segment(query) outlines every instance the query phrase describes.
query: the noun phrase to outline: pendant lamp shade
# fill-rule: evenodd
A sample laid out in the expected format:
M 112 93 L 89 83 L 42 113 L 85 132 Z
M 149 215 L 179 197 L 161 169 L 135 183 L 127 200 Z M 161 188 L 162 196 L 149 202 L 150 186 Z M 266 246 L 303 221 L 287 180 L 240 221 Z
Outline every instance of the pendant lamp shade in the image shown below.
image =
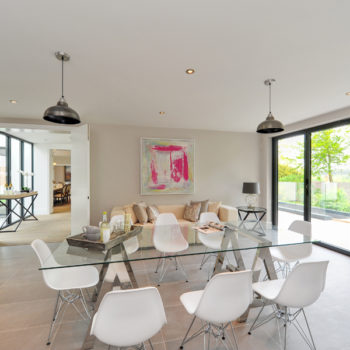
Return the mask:
M 268 79 L 263 83 L 268 86 L 269 86 L 269 112 L 267 117 L 266 120 L 259 124 L 257 128 L 257 132 L 266 134 L 271 133 L 275 133 L 279 132 L 284 131 L 284 127 L 282 123 L 274 118 L 271 111 L 271 88 L 272 82 L 275 82 L 275 79 Z
M 63 68 L 64 62 L 69 60 L 70 56 L 66 53 L 62 52 L 56 52 L 55 54 L 56 58 L 62 62 L 62 95 L 60 99 L 57 104 L 46 109 L 44 113 L 43 119 L 54 123 L 63 124 L 80 124 L 80 119 L 79 115 L 76 111 L 69 107 L 64 97 L 63 89 L 64 87 L 64 73 Z

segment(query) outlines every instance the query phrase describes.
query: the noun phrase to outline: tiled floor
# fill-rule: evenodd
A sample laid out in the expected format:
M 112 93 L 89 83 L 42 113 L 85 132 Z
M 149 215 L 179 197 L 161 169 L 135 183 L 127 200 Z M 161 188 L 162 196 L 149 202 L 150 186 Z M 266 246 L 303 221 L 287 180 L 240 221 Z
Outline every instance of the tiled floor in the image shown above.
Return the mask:
M 88 326 L 87 321 L 81 321 L 74 309 L 67 309 L 57 327 L 51 347 L 45 345 L 56 295 L 44 285 L 41 274 L 37 269 L 38 263 L 30 246 L 0 247 L 0 350 L 71 350 L 80 349 Z M 350 313 L 349 297 L 350 291 L 350 258 L 315 246 L 314 259 L 330 259 L 326 288 L 317 303 L 306 309 L 318 350 L 350 350 L 350 342 L 348 322 Z M 180 273 L 172 270 L 166 277 L 166 281 L 159 288 L 165 307 L 168 323 L 153 339 L 154 350 L 174 350 L 178 348 L 191 319 L 186 313 L 179 300 L 179 296 L 186 291 L 203 288 L 206 282 L 206 271 L 198 271 L 200 257 L 187 257 L 182 259 L 189 277 L 189 283 L 184 282 Z M 247 333 L 249 325 L 258 310 L 254 310 L 250 315 L 247 324 L 234 323 L 240 350 L 281 350 L 281 328 L 273 321 L 258 329 L 250 337 Z M 154 285 L 157 275 L 153 273 L 155 262 L 135 262 L 133 266 L 140 286 Z M 295 329 L 291 328 L 288 335 L 288 350 L 302 350 L 308 348 L 297 333 Z M 189 343 L 184 349 L 188 350 L 203 349 L 203 338 L 198 338 Z M 95 349 L 107 349 L 106 345 L 96 342 Z M 218 343 L 216 349 L 223 349 L 222 344 Z M 216 344 L 212 343 L 211 349 L 214 349 Z

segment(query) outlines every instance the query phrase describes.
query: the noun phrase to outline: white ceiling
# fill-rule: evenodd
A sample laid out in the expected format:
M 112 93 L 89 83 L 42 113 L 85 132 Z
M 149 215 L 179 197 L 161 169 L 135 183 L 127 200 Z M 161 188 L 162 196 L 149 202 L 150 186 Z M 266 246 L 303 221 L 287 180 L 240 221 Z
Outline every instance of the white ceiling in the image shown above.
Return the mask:
M 1 30 L 0 35 L 1 52 L 0 59 L 0 118 L 41 118 L 45 108 L 56 103 L 59 97 L 60 81 L 60 64 L 54 57 L 55 50 L 65 50 L 73 57 L 66 65 L 66 97 L 71 107 L 77 110 L 84 122 L 204 129 L 251 131 L 267 116 L 267 89 L 263 84 L 264 79 L 274 77 L 277 81 L 273 89 L 273 110 L 275 117 L 287 124 L 350 105 L 350 97 L 343 94 L 350 89 L 349 39 L 350 27 L 350 0 L 298 0 L 292 1 L 268 0 L 103 0 L 62 0 L 58 1 L 36 0 L 29 1 L 13 0 L 2 0 L 0 15 Z M 196 74 L 189 76 L 183 72 L 190 67 L 196 69 Z M 18 99 L 17 105 L 9 104 L 8 99 Z M 158 111 L 166 111 L 166 116 L 159 116 Z
M 71 136 L 70 132 L 64 131 L 58 132 L 58 131 L 38 129 L 29 129 L 7 128 L 0 128 L 0 131 L 3 131 L 9 134 L 27 141 L 37 144 L 41 144 L 64 145 L 71 145 Z M 60 156 L 61 150 L 56 150 Z M 71 152 L 69 151 L 62 151 L 63 152 Z

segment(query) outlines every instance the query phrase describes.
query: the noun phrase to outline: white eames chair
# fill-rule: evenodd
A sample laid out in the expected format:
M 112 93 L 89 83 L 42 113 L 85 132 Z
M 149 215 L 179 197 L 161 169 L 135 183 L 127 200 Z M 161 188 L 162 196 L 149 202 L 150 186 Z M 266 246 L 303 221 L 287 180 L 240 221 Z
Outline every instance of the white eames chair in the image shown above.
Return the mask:
M 97 269 L 92 266 L 81 266 L 79 267 L 67 267 L 42 270 L 44 280 L 47 286 L 52 289 L 58 291 L 53 318 L 51 325 L 47 342 L 47 345 L 50 345 L 52 332 L 62 306 L 69 304 L 73 306 L 83 319 L 86 319 L 74 303 L 78 300 L 80 300 L 88 318 L 91 318 L 82 289 L 96 286 L 99 281 L 99 274 Z M 30 243 L 40 262 L 41 267 L 50 266 L 60 266 L 54 259 L 50 250 L 46 243 L 39 239 L 37 239 Z
M 161 297 L 158 291 L 155 287 L 146 287 L 137 289 L 111 291 L 105 295 L 93 320 L 91 331 L 91 335 L 95 335 L 98 339 L 109 346 L 124 347 L 136 347 L 141 350 L 145 348 L 144 342 L 148 340 L 152 350 L 153 348 L 150 338 L 160 331 L 163 326 L 167 322 L 163 304 Z
M 127 254 L 127 255 L 131 254 L 135 252 L 139 249 L 139 242 L 137 236 L 135 236 L 123 242 L 124 247 Z M 112 232 L 117 229 L 121 227 L 124 227 L 124 215 L 116 215 L 111 218 L 110 223 L 111 230 Z M 131 225 L 133 224 L 131 221 Z
M 315 344 L 311 332 L 304 310 L 304 307 L 311 305 L 318 299 L 325 287 L 326 273 L 329 261 L 318 261 L 316 262 L 304 262 L 295 266 L 286 279 L 282 279 L 259 282 L 253 284 L 253 291 L 263 298 L 264 304 L 259 312 L 248 333 L 249 335 L 255 329 L 275 318 L 282 320 L 284 327 L 284 349 L 286 349 L 287 339 L 287 327 L 292 324 L 297 330 L 311 350 L 316 350 Z M 276 304 L 272 313 L 265 319 L 258 324 L 256 324 L 265 306 L 265 302 Z M 301 313 L 304 317 L 309 335 L 302 328 L 297 318 Z M 292 311 L 291 308 L 296 309 Z
M 291 269 L 291 264 L 297 262 L 302 259 L 308 258 L 312 253 L 312 243 L 304 243 L 306 244 L 288 245 L 289 246 L 274 247 L 270 248 L 270 252 L 273 260 L 279 264 L 279 269 L 277 270 L 282 271 L 283 278 L 287 276 Z M 296 220 L 289 226 L 289 230 L 295 232 L 302 234 L 302 235 L 311 237 L 311 229 L 312 231 L 311 223 L 307 221 Z
M 204 334 L 204 348 L 210 349 L 210 341 L 211 335 L 217 341 L 221 341 L 227 350 L 227 345 L 232 348 L 233 346 L 228 336 L 226 338 L 226 329 L 230 326 L 235 346 L 238 350 L 238 347 L 234 331 L 232 326 L 232 322 L 244 314 L 250 304 L 251 304 L 253 295 L 252 290 L 252 271 L 247 270 L 236 272 L 226 272 L 215 275 L 208 283 L 204 290 L 188 292 L 181 295 L 180 300 L 188 313 L 194 316 L 191 323 L 181 344 L 180 349 L 183 349 L 185 344 L 200 335 Z M 188 336 L 196 318 L 203 320 L 201 328 L 190 336 Z M 207 338 L 207 346 L 205 346 L 205 338 Z
M 174 214 L 170 213 L 161 213 L 158 217 L 154 225 L 153 240 L 154 247 L 161 253 L 161 257 L 159 258 L 155 273 L 157 273 L 160 266 L 160 276 L 158 282 L 158 286 L 163 279 L 166 273 L 168 266 L 167 261 L 173 258 L 175 263 L 176 271 L 179 267 L 186 279 L 186 282 L 188 282 L 188 278 L 180 260 L 176 256 L 176 254 L 185 250 L 188 249 L 188 243 L 184 237 L 182 233 L 181 228 Z

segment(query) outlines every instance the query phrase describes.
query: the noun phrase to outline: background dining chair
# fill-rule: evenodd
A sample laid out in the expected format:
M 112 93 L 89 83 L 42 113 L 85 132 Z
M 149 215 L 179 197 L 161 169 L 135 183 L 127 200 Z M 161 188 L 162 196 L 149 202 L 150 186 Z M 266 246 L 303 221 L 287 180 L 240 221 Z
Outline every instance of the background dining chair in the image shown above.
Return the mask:
M 204 342 L 207 335 L 207 349 L 210 349 L 210 337 L 213 336 L 217 342 L 219 339 L 227 349 L 225 341 L 233 348 L 231 341 L 226 335 L 226 329 L 230 327 L 235 345 L 238 350 L 238 347 L 234 331 L 232 326 L 232 322 L 244 314 L 251 302 L 253 297 L 252 288 L 252 271 L 246 270 L 247 271 L 230 272 L 226 272 L 215 275 L 208 283 L 204 290 L 188 292 L 181 295 L 180 300 L 188 313 L 194 316 L 191 323 L 181 344 L 179 349 L 183 349 L 185 344 L 200 335 L 204 334 Z M 189 333 L 197 317 L 205 322 L 199 330 L 189 337 Z
M 287 326 L 293 323 L 299 333 L 307 344 L 312 350 L 316 350 L 315 344 L 311 332 L 304 310 L 304 307 L 311 305 L 318 299 L 325 287 L 326 273 L 329 261 L 318 261 L 316 262 L 303 262 L 295 266 L 286 279 L 281 279 L 258 282 L 253 284 L 253 288 L 254 292 L 261 296 L 264 300 L 264 304 L 259 312 L 248 333 L 249 335 L 255 329 L 275 318 L 283 321 L 284 329 L 284 349 L 286 349 L 287 335 Z M 266 319 L 257 324 L 257 322 L 264 308 L 266 302 L 271 302 L 278 305 Z M 308 337 L 298 321 L 297 318 L 301 313 L 304 317 L 309 335 Z M 291 308 L 298 310 L 291 312 Z
M 304 259 L 308 257 L 312 254 L 312 243 L 304 243 L 302 244 L 292 245 L 277 247 L 271 247 L 270 252 L 273 260 L 278 263 L 279 267 L 276 271 L 282 271 L 282 276 L 286 277 L 289 272 L 290 272 L 292 263 L 299 262 L 299 260 Z M 299 233 L 303 235 L 311 237 L 312 226 L 310 222 L 300 220 L 296 220 L 289 225 L 289 230 L 295 232 Z
M 150 338 L 160 331 L 167 321 L 162 300 L 157 288 L 153 287 L 147 287 L 136 289 L 112 291 L 106 294 L 103 299 L 97 312 L 94 317 L 91 329 L 91 334 L 96 336 L 100 341 L 111 346 L 122 347 L 129 347 L 141 345 L 138 349 L 146 350 L 144 343 L 148 340 L 152 350 L 153 348 Z
M 86 319 L 84 316 L 74 303 L 78 300 L 80 300 L 88 318 L 91 318 L 82 289 L 96 286 L 99 280 L 99 274 L 97 269 L 92 266 L 79 266 L 81 267 L 61 268 L 42 270 L 44 280 L 47 286 L 52 289 L 58 291 L 56 302 L 54 309 L 53 319 L 51 325 L 48 336 L 47 345 L 50 345 L 52 332 L 60 311 L 63 305 L 72 305 L 82 318 Z M 52 267 L 55 266 L 59 267 L 60 266 L 55 260 L 49 248 L 45 242 L 39 239 L 37 239 L 30 243 L 39 260 L 42 267 L 48 266 Z
M 176 257 L 176 254 L 185 250 L 188 249 L 188 242 L 183 236 L 180 226 L 174 214 L 170 213 L 161 213 L 158 217 L 154 225 L 153 240 L 154 247 L 161 253 L 161 257 L 159 258 L 155 273 L 157 273 L 160 266 L 160 276 L 158 280 L 158 286 L 165 276 L 168 266 L 167 260 L 174 259 L 176 270 L 180 268 L 188 283 L 188 279 L 186 273 L 182 265 L 181 260 Z

